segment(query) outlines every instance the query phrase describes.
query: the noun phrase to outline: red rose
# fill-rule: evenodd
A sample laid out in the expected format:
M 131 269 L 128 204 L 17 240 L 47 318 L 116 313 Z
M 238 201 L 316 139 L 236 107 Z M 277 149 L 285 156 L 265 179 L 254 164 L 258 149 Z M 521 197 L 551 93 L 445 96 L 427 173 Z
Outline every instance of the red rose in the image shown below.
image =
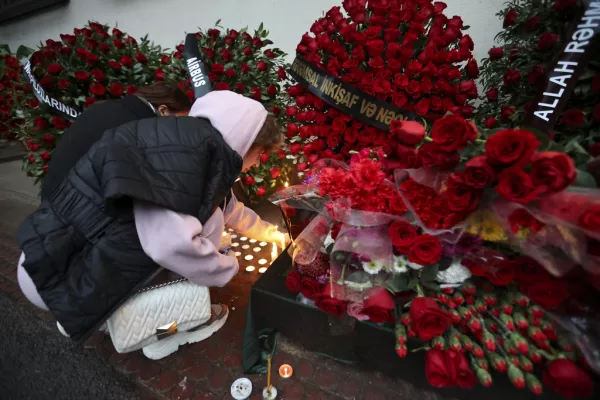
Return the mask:
M 519 208 L 511 213 L 508 218 L 508 221 L 512 232 L 516 234 L 522 229 L 528 229 L 535 233 L 540 231 L 544 227 L 543 223 L 539 221 L 524 208 Z
M 452 323 L 452 315 L 444 310 L 440 309 L 439 304 L 434 299 L 427 297 L 418 297 L 412 300 L 409 313 L 410 323 L 410 328 L 416 333 L 420 340 L 424 341 L 428 341 L 438 336 L 443 335 Z
M 35 117 L 34 119 L 34 123 L 38 129 L 39 130 L 43 130 L 47 128 L 48 124 L 47 120 L 45 118 L 41 117 Z
M 143 64 L 147 62 L 147 58 L 143 53 L 139 52 L 137 52 L 136 57 L 136 59 L 138 62 Z
M 254 185 L 252 184 L 256 183 L 255 179 L 250 175 L 249 175 L 245 177 L 245 183 L 248 185 Z
M 440 260 L 442 251 L 439 240 L 435 237 L 428 234 L 417 236 L 409 249 L 408 256 L 409 261 L 425 266 L 437 263 Z
M 70 86 L 70 82 L 66 80 L 62 80 L 62 79 L 58 81 L 58 87 L 61 89 L 66 89 Z
M 497 286 L 506 286 L 514 280 L 516 271 L 513 263 L 509 260 L 505 260 L 489 264 L 485 270 L 485 277 L 492 283 Z
M 428 350 L 425 357 L 425 369 L 426 377 L 430 385 L 437 388 L 445 388 L 454 386 L 456 379 L 456 372 L 453 364 L 446 355 L 447 352 L 439 349 L 431 348 L 433 349 Z
M 164 71 L 160 68 L 157 68 L 155 71 L 155 79 L 158 81 L 163 81 L 165 77 Z
M 468 62 L 466 66 L 466 70 L 467 74 L 470 78 L 475 79 L 480 76 L 479 75 L 480 71 L 477 62 L 474 58 L 471 58 Z
M 426 134 L 425 127 L 421 124 L 415 121 L 399 120 L 392 120 L 390 127 L 390 131 L 393 137 L 398 140 L 402 144 L 410 146 L 414 146 L 418 144 L 422 141 Z
M 374 323 L 379 323 L 391 321 L 394 319 L 393 313 L 395 306 L 395 302 L 393 296 L 385 289 L 380 289 L 364 300 L 363 309 L 362 313 L 369 316 L 369 320 Z
M 584 229 L 589 231 L 598 232 L 600 229 L 600 206 L 595 204 L 588 207 L 581 215 L 579 219 L 579 225 Z
M 265 193 L 266 195 L 266 191 L 265 187 L 262 186 L 258 188 L 256 194 L 260 197 L 264 196 Z
M 448 357 L 453 365 L 456 372 L 456 385 L 460 387 L 469 389 L 474 387 L 477 382 L 477 378 L 471 369 L 464 353 L 450 350 L 446 350 L 446 357 Z
M 268 69 L 268 65 L 267 63 L 263 61 L 260 61 L 257 63 L 257 67 L 258 71 L 263 72 L 267 70 Z
M 508 166 L 506 165 L 523 166 L 529 163 L 540 143 L 534 134 L 525 130 L 507 129 L 493 134 L 487 141 L 485 147 L 485 154 L 490 164 L 495 165 Z
M 78 80 L 88 80 L 89 76 L 90 75 L 86 72 L 84 71 L 78 71 L 76 72 L 75 73 L 75 78 Z
M 458 115 L 449 115 L 437 120 L 433 124 L 431 135 L 433 142 L 440 150 L 448 152 L 463 149 L 469 142 L 473 142 L 477 137 L 478 132 L 474 125 Z
M 559 12 L 566 12 L 570 10 L 577 2 L 577 0 L 556 0 L 556 1 L 552 7 L 555 10 Z
M 110 60 L 109 63 L 110 68 L 111 68 L 118 71 L 119 70 L 121 70 L 122 66 L 121 64 L 113 60 Z
M 581 125 L 585 122 L 585 115 L 580 110 L 573 109 L 566 111 L 563 115 L 560 122 L 572 127 L 577 127 Z
M 465 165 L 465 183 L 470 186 L 481 189 L 487 187 L 493 183 L 495 179 L 495 170 L 488 164 L 486 156 L 479 156 L 471 159 Z
M 294 293 L 298 293 L 300 292 L 302 288 L 301 281 L 301 277 L 299 273 L 294 269 L 288 273 L 285 283 L 287 289 Z
M 96 69 L 94 69 L 90 71 L 90 73 L 94 78 L 95 80 L 100 81 L 104 80 L 105 76 L 104 72 L 100 70 Z
M 62 70 L 63 69 L 61 65 L 55 63 L 51 63 L 47 68 L 47 72 L 54 75 L 59 74 Z
M 503 28 L 506 28 L 513 24 L 514 24 L 515 21 L 519 16 L 518 12 L 513 8 L 511 8 L 507 13 L 505 16 L 503 24 Z
M 272 84 L 267 87 L 267 94 L 272 97 L 277 95 L 277 88 L 276 86 Z
M 405 221 L 394 221 L 389 225 L 388 232 L 390 237 L 393 245 L 397 251 L 401 253 L 406 254 L 413 243 L 418 236 L 418 233 L 415 227 L 411 224 Z
M 512 68 L 510 68 L 505 72 L 504 77 L 504 86 L 506 86 L 507 87 L 517 83 L 521 76 L 521 75 L 520 71 Z
M 225 82 L 217 82 L 215 86 L 215 90 L 230 90 L 230 86 L 229 83 Z
M 67 124 L 66 120 L 60 117 L 56 117 L 52 117 L 51 123 L 58 129 L 65 129 L 67 125 Z
M 126 91 L 127 95 L 131 95 L 135 93 L 138 89 L 134 86 L 132 85 L 128 85 Z
M 371 40 L 366 43 L 366 50 L 370 57 L 374 58 L 377 57 L 381 56 L 383 53 L 385 43 L 384 41 L 379 39 L 380 40 Z
M 488 53 L 491 61 L 498 60 L 498 59 L 502 58 L 504 52 L 503 48 L 500 48 L 494 47 L 490 49 Z
M 65 43 L 73 45 L 76 41 L 76 37 L 74 35 L 64 34 L 60 34 L 60 37 Z
M 339 317 L 343 316 L 347 309 L 348 302 L 337 298 L 324 295 L 318 297 L 315 301 L 315 305 L 326 313 Z
M 278 67 L 277 74 L 280 80 L 285 80 L 287 77 L 287 75 L 284 68 L 282 67 Z
M 504 106 L 501 110 L 501 120 L 504 122 L 508 122 L 515 113 L 515 109 L 514 107 Z
M 544 186 L 548 192 L 554 193 L 562 191 L 569 186 L 575 181 L 577 174 L 574 162 L 567 154 L 559 152 L 545 151 L 534 155 L 532 159 L 532 168 L 531 173 L 532 181 L 535 186 Z
M 530 72 L 528 74 L 528 80 L 531 85 L 536 85 L 544 75 L 544 69 L 540 66 L 534 66 Z
M 585 398 L 591 396 L 593 391 L 593 382 L 586 372 L 571 361 L 567 359 L 555 359 L 549 363 L 543 377 L 543 383 L 559 394 L 567 398 Z
M 520 257 L 513 260 L 512 262 L 515 268 L 516 275 L 516 279 L 523 288 L 534 282 L 541 280 L 546 280 L 550 278 L 549 274 L 546 271 L 537 261 L 529 257 Z
M 105 94 L 106 93 L 106 89 L 105 88 L 102 84 L 98 83 L 93 83 L 90 87 L 90 91 L 93 95 L 100 96 Z
M 537 44 L 537 48 L 538 50 L 542 50 L 547 49 L 555 45 L 558 40 L 558 36 L 559 35 L 547 32 L 541 35 L 539 40 Z
M 109 90 L 111 95 L 115 97 L 119 97 L 122 96 L 123 92 L 123 85 L 119 83 L 112 83 L 110 86 Z
M 417 158 L 417 166 L 422 167 L 427 167 L 436 166 L 443 170 L 449 170 L 456 166 L 460 159 L 460 155 L 457 151 L 451 152 L 445 152 L 441 150 L 433 143 L 425 143 L 418 149 Z
M 45 151 L 43 151 L 39 153 L 40 158 L 44 161 L 46 162 L 50 160 L 51 156 L 49 152 Z
M 535 187 L 529 175 L 518 167 L 513 167 L 505 170 L 498 176 L 498 183 L 496 187 L 496 192 L 503 198 L 508 201 L 511 201 L 523 204 L 527 204 L 538 199 L 539 195 L 544 191 L 544 187 Z
M 531 32 L 535 31 L 539 24 L 541 20 L 541 16 L 534 16 L 525 21 L 524 24 L 525 29 L 527 32 Z
M 498 98 L 498 92 L 499 92 L 497 88 L 494 88 L 490 89 L 485 93 L 488 100 L 491 101 L 496 101 Z
M 129 68 L 130 67 L 132 67 L 134 62 L 132 58 L 124 55 L 125 56 L 121 56 L 120 60 L 122 65 Z
M 525 293 L 529 298 L 542 307 L 546 309 L 550 309 L 555 308 L 562 304 L 567 298 L 569 294 L 567 283 L 559 280 L 548 280 L 540 281 L 538 280 L 533 282 L 525 288 Z
M 448 206 L 451 211 L 460 213 L 471 212 L 478 206 L 481 195 L 481 190 L 473 187 L 468 184 L 465 173 L 459 171 L 454 173 L 449 177 L 446 191 L 443 194 L 444 198 L 448 200 Z
M 491 118 L 487 118 L 484 122 L 484 124 L 488 129 L 492 129 L 495 125 L 496 127 L 497 122 L 496 118 L 492 117 L 489 117 Z

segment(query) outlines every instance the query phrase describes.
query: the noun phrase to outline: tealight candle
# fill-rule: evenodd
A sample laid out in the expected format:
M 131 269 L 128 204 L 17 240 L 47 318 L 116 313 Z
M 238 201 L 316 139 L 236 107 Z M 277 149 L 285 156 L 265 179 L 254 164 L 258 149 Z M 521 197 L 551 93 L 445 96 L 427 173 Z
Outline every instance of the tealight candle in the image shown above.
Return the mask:
M 292 376 L 293 372 L 293 368 L 288 364 L 282 364 L 279 369 L 279 373 L 281 378 L 286 379 Z

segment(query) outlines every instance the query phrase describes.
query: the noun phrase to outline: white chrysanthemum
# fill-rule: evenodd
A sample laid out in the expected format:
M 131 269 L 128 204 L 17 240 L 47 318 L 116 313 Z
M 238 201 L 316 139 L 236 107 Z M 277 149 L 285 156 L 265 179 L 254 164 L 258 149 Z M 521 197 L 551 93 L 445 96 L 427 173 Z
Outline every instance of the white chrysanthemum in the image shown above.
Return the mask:
M 438 282 L 442 283 L 444 287 L 457 287 L 461 285 L 465 280 L 469 279 L 472 275 L 469 269 L 461 264 L 461 260 L 455 259 L 447 269 L 443 271 L 438 272 L 436 279 Z
M 402 274 L 408 272 L 408 270 L 407 266 L 408 260 L 403 256 L 394 256 L 394 261 L 393 272 L 398 274 Z
M 374 275 L 380 272 L 384 267 L 383 263 L 379 261 L 372 261 L 368 262 L 363 262 L 362 265 L 364 271 L 370 274 Z

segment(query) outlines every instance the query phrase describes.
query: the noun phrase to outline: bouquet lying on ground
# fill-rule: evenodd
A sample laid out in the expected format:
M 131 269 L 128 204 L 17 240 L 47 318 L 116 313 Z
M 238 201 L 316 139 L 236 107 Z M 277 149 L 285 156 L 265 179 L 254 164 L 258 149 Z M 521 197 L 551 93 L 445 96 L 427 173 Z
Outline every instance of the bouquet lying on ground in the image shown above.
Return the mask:
M 285 283 L 300 299 L 338 317 L 394 324 L 397 339 L 396 352 L 404 358 L 412 346 L 426 349 L 426 375 L 432 386 L 472 388 L 478 380 L 484 386 L 492 385 L 492 371 L 507 373 L 513 386 L 541 394 L 542 384 L 567 397 L 589 396 L 593 391 L 589 368 L 599 370 L 596 316 L 600 271 L 596 250 L 600 232 L 600 193 L 595 189 L 578 187 L 585 179 L 585 173 L 576 170 L 569 155 L 546 150 L 549 141 L 525 129 L 514 129 L 484 133 L 458 115 L 449 115 L 434 122 L 430 132 L 414 121 L 395 121 L 398 142 L 410 147 L 415 159 L 412 169 L 385 170 L 383 151 L 366 149 L 354 154 L 349 166 L 334 160 L 321 160 L 315 165 L 304 185 L 279 192 L 273 199 L 281 203 L 320 211 L 292 246 L 294 265 Z

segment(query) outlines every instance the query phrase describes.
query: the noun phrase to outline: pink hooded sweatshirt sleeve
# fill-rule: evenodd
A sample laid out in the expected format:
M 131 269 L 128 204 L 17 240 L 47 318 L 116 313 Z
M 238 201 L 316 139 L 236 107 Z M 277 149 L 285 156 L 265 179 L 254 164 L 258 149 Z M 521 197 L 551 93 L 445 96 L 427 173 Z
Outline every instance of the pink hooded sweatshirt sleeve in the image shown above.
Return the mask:
M 181 214 L 147 204 L 134 204 L 134 211 L 136 227 L 143 248 L 147 255 L 164 268 L 176 273 L 199 285 L 210 286 L 225 286 L 237 272 L 239 267 L 236 257 L 223 255 L 218 252 L 221 237 L 225 224 L 235 229 L 242 234 L 261 240 L 279 241 L 282 235 L 270 224 L 263 221 L 254 213 L 233 197 L 225 209 L 225 215 L 219 208 L 203 226 L 194 216 Z M 246 154 L 263 125 L 267 115 L 265 108 L 258 102 L 230 91 L 214 91 L 197 100 L 190 111 L 190 116 L 208 119 L 211 123 L 222 135 L 225 141 L 242 157 Z

